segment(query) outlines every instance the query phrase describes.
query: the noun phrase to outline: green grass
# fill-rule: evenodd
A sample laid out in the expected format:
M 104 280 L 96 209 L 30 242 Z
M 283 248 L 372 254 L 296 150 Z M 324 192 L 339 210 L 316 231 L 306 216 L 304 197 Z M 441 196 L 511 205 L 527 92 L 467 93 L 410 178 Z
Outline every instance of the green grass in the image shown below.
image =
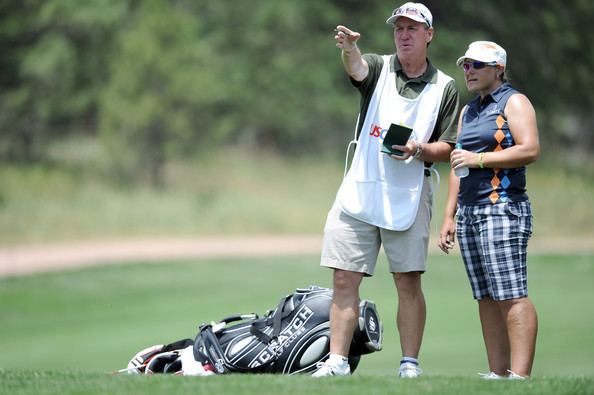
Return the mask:
M 123 185 L 114 182 L 94 142 L 67 143 L 55 152 L 55 165 L 0 165 L 0 246 L 79 239 L 111 238 L 137 236 L 187 236 L 221 234 L 321 234 L 325 219 L 341 180 L 343 169 L 342 158 L 301 157 L 291 159 L 268 153 L 247 154 L 236 150 L 221 151 L 195 162 L 172 163 L 167 166 L 165 188 L 158 190 L 131 182 Z M 590 206 L 590 198 L 594 193 L 594 183 L 591 176 L 549 167 L 545 161 L 528 168 L 528 186 L 535 213 L 535 236 L 594 236 L 594 212 Z M 440 226 L 447 187 L 447 165 L 439 164 L 442 182 L 436 193 L 433 233 Z
M 315 163 L 305 160 L 286 160 L 274 155 L 247 156 L 238 152 L 225 152 L 197 163 L 173 164 L 167 169 L 167 185 L 162 189 L 154 189 L 144 185 L 120 185 L 93 172 L 70 167 L 49 167 L 40 165 L 0 166 L 0 245 L 91 238 L 131 236 L 268 233 L 320 233 L 328 210 L 340 181 L 338 166 L 328 160 Z
M 101 394 L 164 394 L 171 393 L 186 394 L 248 394 L 273 395 L 284 394 L 288 395 L 321 394 L 359 395 L 363 393 L 370 395 L 381 395 L 393 393 L 410 394 L 458 395 L 463 394 L 481 395 L 486 394 L 533 395 L 585 395 L 594 393 L 594 379 L 585 377 L 577 378 L 544 378 L 534 379 L 528 382 L 487 382 L 474 378 L 434 376 L 411 380 L 399 380 L 394 377 L 355 376 L 347 378 L 312 379 L 308 377 L 257 375 L 243 375 L 202 378 L 188 378 L 172 376 L 112 376 L 96 373 L 64 372 L 47 371 L 41 372 L 20 372 L 0 370 L 0 393 L 13 394 L 33 394 L 37 395 L 52 394 L 84 394 L 88 395 Z
M 376 394 L 399 393 L 438 394 L 594 394 L 594 366 L 591 353 L 594 342 L 594 316 L 590 313 L 594 292 L 590 283 L 594 273 L 593 256 L 531 256 L 530 261 L 530 291 L 538 310 L 540 327 L 533 378 L 530 382 L 484 382 L 475 373 L 487 370 L 476 309 L 458 256 L 433 256 L 423 282 L 428 305 L 428 318 L 421 358 L 426 375 L 421 380 L 397 380 L 394 373 L 400 355 L 393 315 L 395 304 L 393 286 L 383 258 L 375 277 L 364 280 L 362 296 L 375 301 L 384 323 L 384 350 L 364 357 L 354 376 L 348 379 L 313 380 L 308 377 L 262 376 L 243 375 L 208 378 L 114 376 L 110 373 L 124 366 L 134 353 L 144 347 L 194 336 L 199 324 L 237 313 L 262 313 L 275 306 L 279 298 L 298 287 L 314 284 L 330 286 L 330 271 L 318 267 L 318 257 L 255 258 L 230 260 L 224 259 L 184 262 L 142 263 L 0 279 L 0 394 L 161 394 L 165 393 L 284 394 Z
M 286 257 L 259 259 L 215 260 L 113 266 L 0 280 L 0 367 L 7 370 L 110 372 L 124 367 L 134 353 L 147 346 L 195 336 L 199 324 L 233 314 L 255 312 L 260 314 L 275 306 L 280 298 L 295 288 L 312 284 L 330 286 L 330 271 L 318 267 L 318 257 Z M 590 312 L 594 293 L 591 283 L 594 273 L 593 256 L 533 256 L 530 260 L 530 292 L 539 313 L 540 326 L 534 376 L 594 376 L 591 347 L 594 342 L 594 317 Z M 421 358 L 424 370 L 430 375 L 464 376 L 471 377 L 487 369 L 477 313 L 459 257 L 434 256 L 430 260 L 430 268 L 423 278 L 428 307 L 428 318 Z M 375 277 L 363 281 L 362 296 L 375 301 L 384 323 L 384 350 L 364 357 L 357 373 L 363 375 L 392 376 L 400 356 L 393 314 L 396 304 L 392 282 L 383 259 Z

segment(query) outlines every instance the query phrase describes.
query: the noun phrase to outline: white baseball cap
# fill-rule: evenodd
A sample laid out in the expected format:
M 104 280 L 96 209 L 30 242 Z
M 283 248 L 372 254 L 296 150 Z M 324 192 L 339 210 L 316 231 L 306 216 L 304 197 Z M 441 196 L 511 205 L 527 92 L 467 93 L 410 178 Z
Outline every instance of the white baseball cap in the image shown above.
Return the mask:
M 396 20 L 400 17 L 404 17 L 423 23 L 427 24 L 428 27 L 431 27 L 433 23 L 433 18 L 431 13 L 429 9 L 424 5 L 420 3 L 408 2 L 398 8 L 394 9 L 393 13 L 386 21 L 387 24 L 394 24 Z
M 470 44 L 465 54 L 457 60 L 456 64 L 460 66 L 466 58 L 467 59 L 488 63 L 495 63 L 505 68 L 507 56 L 505 49 L 493 42 L 489 41 L 475 41 Z

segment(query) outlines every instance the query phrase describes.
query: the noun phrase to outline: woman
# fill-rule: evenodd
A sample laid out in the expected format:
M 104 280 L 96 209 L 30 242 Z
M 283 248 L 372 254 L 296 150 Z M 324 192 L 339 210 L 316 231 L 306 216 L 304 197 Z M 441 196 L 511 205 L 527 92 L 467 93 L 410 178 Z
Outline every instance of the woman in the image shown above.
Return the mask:
M 480 318 L 490 371 L 484 378 L 496 379 L 503 378 L 522 379 L 530 376 L 534 357 L 537 329 L 537 316 L 534 306 L 528 297 L 526 259 L 527 244 L 532 232 L 531 206 L 526 191 L 525 166 L 536 160 L 540 150 L 535 111 L 527 97 L 515 90 L 505 79 L 506 51 L 494 42 L 478 41 L 470 44 L 464 56 L 458 58 L 457 65 L 463 68 L 467 88 L 478 95 L 461 111 L 458 128 L 458 148 L 451 152 L 450 161 L 452 169 L 449 180 L 449 189 L 443 224 L 440 234 L 439 247 L 446 253 L 453 248 L 456 233 L 474 296 L 478 303 Z M 455 174 L 456 169 L 470 168 L 468 176 L 459 179 Z

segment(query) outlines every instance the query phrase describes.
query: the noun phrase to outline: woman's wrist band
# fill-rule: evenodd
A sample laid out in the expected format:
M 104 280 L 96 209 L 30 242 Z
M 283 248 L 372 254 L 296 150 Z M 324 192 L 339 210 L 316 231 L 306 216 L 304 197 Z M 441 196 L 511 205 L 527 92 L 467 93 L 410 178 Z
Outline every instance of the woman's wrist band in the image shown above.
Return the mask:
M 482 152 L 478 154 L 478 165 L 480 169 L 484 168 L 484 152 Z

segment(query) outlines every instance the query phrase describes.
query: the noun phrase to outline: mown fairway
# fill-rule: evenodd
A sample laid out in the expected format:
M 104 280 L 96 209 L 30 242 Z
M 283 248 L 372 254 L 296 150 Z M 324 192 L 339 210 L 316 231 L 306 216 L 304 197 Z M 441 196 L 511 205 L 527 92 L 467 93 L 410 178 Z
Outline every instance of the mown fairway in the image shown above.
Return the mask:
M 225 379 L 217 378 L 206 384 L 196 384 L 197 379 L 161 378 L 113 378 L 107 374 L 124 366 L 135 352 L 149 345 L 166 343 L 195 335 L 200 322 L 216 320 L 235 313 L 255 312 L 260 314 L 275 306 L 279 298 L 295 288 L 312 284 L 330 286 L 330 272 L 317 266 L 318 256 L 305 257 L 232 260 L 214 260 L 125 265 L 0 280 L 0 363 L 2 388 L 21 388 L 24 393 L 43 393 L 42 383 L 53 383 L 57 393 L 67 393 L 79 387 L 97 388 L 98 393 L 109 393 L 139 386 L 154 394 L 171 387 L 181 390 L 197 385 L 228 392 L 244 385 L 247 389 L 271 382 L 284 387 L 284 378 L 259 377 Z M 594 342 L 594 317 L 591 313 L 593 268 L 593 256 L 532 256 L 530 263 L 530 292 L 539 312 L 540 328 L 533 384 L 520 384 L 525 389 L 534 387 L 535 394 L 550 386 L 553 393 L 591 393 L 594 368 L 591 349 Z M 476 374 L 487 370 L 475 305 L 471 298 L 464 273 L 458 256 L 433 256 L 424 283 L 428 305 L 428 320 L 421 360 L 427 378 L 416 384 L 398 383 L 406 388 L 411 385 L 428 393 L 447 393 L 435 389 L 468 387 L 466 393 L 488 393 L 496 387 L 476 379 Z M 360 391 L 373 391 L 370 376 L 379 376 L 378 389 L 395 385 L 394 372 L 400 354 L 392 314 L 395 308 L 393 286 L 382 259 L 376 276 L 364 282 L 362 297 L 375 300 L 384 323 L 384 350 L 363 358 L 354 380 Z M 286 378 L 293 388 L 320 390 L 329 387 L 297 378 Z M 590 377 L 587 381 L 569 380 L 577 377 Z M 575 392 L 558 392 L 562 389 L 575 388 Z
M 33 395 L 58 394 L 64 395 L 77 394 L 93 395 L 100 394 L 141 394 L 150 395 L 173 394 L 215 394 L 304 395 L 325 395 L 329 394 L 346 395 L 426 394 L 433 395 L 459 395 L 463 394 L 482 395 L 506 394 L 511 395 L 588 395 L 594 393 L 594 379 L 586 377 L 571 378 L 567 377 L 550 377 L 534 379 L 528 382 L 489 382 L 473 378 L 454 376 L 429 376 L 413 380 L 399 380 L 392 376 L 379 376 L 358 375 L 348 378 L 331 378 L 315 380 L 308 377 L 257 375 L 243 375 L 200 378 L 169 376 L 112 376 L 98 373 L 60 372 L 34 372 L 4 371 L 0 370 L 0 393 Z

